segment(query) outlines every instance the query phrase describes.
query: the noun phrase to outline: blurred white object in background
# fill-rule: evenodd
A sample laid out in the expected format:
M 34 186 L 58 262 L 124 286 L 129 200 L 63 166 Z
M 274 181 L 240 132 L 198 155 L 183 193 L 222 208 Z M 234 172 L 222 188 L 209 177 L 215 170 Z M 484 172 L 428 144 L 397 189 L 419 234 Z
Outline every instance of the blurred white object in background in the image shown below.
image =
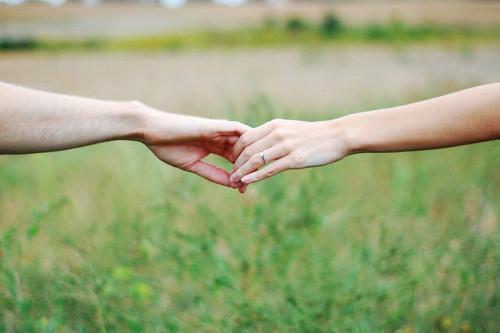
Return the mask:
M 86 6 L 90 7 L 95 6 L 101 3 L 101 0 L 81 0 L 85 6 Z
M 247 1 L 245 0 L 212 0 L 213 3 L 222 5 L 233 6 L 237 6 L 241 5 Z
M 67 0 L 0 0 L 0 4 L 5 4 L 13 6 L 18 5 L 29 2 L 40 2 L 47 3 L 53 6 L 59 6 L 64 4 Z M 159 2 L 163 6 L 169 8 L 178 8 L 182 7 L 186 4 L 188 0 L 141 0 L 142 2 L 149 3 L 154 3 Z M 234 6 L 238 6 L 244 4 L 248 0 L 212 0 L 212 2 L 219 5 Z M 99 0 L 79 0 L 86 6 L 94 6 L 98 5 L 103 1 Z M 274 4 L 282 4 L 287 2 L 287 0 L 265 0 L 269 3 Z
M 2 4 L 13 5 L 11 6 L 20 4 L 25 1 L 23 0 L 0 0 L 0 4 Z
M 188 0 L 159 0 L 160 4 L 166 7 L 171 8 L 179 8 L 183 6 L 187 3 Z M 219 5 L 234 6 L 238 6 L 243 4 L 248 1 L 246 0 L 212 0 L 212 2 Z M 270 2 L 281 2 L 285 0 L 283 0 L 267 0 Z
M 287 0 L 265 0 L 269 3 L 273 5 L 282 5 L 287 3 Z
M 188 0 L 159 0 L 160 4 L 163 6 L 170 8 L 179 8 L 185 5 L 187 1 Z
M 40 2 L 47 3 L 54 6 L 59 6 L 65 3 L 67 0 L 0 0 L 0 4 L 5 4 L 14 6 L 27 2 Z M 162 6 L 170 8 L 179 8 L 185 5 L 188 0 L 158 0 L 158 1 Z M 213 3 L 221 5 L 234 6 L 238 6 L 244 4 L 248 0 L 212 0 Z M 101 0 L 81 0 L 82 3 L 87 6 L 95 6 L 101 3 Z M 285 0 L 267 0 L 268 2 L 273 3 L 282 3 L 287 1 Z M 154 3 L 156 0 L 141 0 L 144 2 L 150 2 Z
M 59 6 L 65 3 L 67 1 L 65 0 L 36 0 L 33 2 L 40 2 L 47 3 L 53 6 Z M 0 4 L 14 5 L 18 5 L 23 3 L 24 2 L 28 2 L 25 0 L 0 0 Z

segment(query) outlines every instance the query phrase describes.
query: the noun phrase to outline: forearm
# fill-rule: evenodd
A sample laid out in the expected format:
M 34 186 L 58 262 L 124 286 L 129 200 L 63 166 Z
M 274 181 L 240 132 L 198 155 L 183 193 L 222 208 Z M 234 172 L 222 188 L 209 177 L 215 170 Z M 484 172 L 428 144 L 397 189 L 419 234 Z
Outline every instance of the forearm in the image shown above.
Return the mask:
M 144 110 L 131 102 L 123 102 L 105 101 L 86 98 L 55 94 L 28 89 L 0 82 L 0 154 L 32 153 L 37 152 L 61 150 L 112 140 L 127 139 L 140 139 L 144 120 Z
M 355 114 L 339 119 L 341 126 L 346 134 L 350 152 L 385 152 L 429 149 L 447 147 L 496 139 L 500 139 L 500 84 L 496 83 L 469 89 L 421 102 L 393 108 Z

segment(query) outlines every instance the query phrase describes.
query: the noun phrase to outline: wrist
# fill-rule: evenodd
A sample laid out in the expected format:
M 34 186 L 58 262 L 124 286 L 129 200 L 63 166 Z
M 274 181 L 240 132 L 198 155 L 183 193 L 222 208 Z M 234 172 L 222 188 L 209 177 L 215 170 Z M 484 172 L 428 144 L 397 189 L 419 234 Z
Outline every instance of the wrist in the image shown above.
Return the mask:
M 356 120 L 350 115 L 338 118 L 328 121 L 329 128 L 333 136 L 332 140 L 336 141 L 340 146 L 345 156 L 346 156 L 358 153 L 362 151 L 359 136 L 359 132 L 356 128 Z
M 144 130 L 145 111 L 142 108 L 142 104 L 138 102 L 112 102 L 113 104 L 111 111 L 111 121 L 115 132 L 113 140 L 127 140 L 140 141 L 143 136 Z
M 162 113 L 149 107 L 138 101 L 128 101 L 126 102 L 121 102 L 120 108 L 121 112 L 120 117 L 124 129 L 119 139 L 137 141 L 145 143 L 146 142 L 150 134 L 152 126 L 155 122 L 155 120 Z
M 127 139 L 138 141 L 143 143 L 149 146 L 157 144 L 166 144 L 189 138 L 196 136 L 196 120 L 199 118 L 171 113 L 163 112 L 147 106 L 139 102 L 126 102 L 127 106 L 126 108 L 132 124 L 130 134 Z

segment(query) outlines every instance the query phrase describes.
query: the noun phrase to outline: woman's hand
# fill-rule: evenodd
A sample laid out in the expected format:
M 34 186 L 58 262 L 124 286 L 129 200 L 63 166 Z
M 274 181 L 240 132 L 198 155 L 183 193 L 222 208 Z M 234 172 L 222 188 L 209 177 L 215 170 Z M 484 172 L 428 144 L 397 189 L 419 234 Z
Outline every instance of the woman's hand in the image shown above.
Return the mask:
M 233 155 L 236 159 L 230 180 L 234 183 L 240 182 L 247 184 L 262 180 L 288 169 L 296 169 L 324 165 L 340 160 L 349 153 L 346 137 L 339 120 L 316 122 L 309 122 L 289 120 L 273 120 L 259 127 L 249 130 L 238 139 L 233 148 Z M 263 166 L 268 163 L 272 163 L 265 167 L 259 170 Z
M 219 155 L 233 164 L 232 151 L 233 146 L 241 135 L 247 131 L 249 127 L 238 122 L 225 120 L 214 120 L 160 112 L 150 109 L 148 114 L 145 118 L 144 124 L 143 141 L 159 159 L 168 164 L 186 171 L 194 173 L 208 180 L 221 185 L 237 188 L 243 191 L 241 184 L 232 183 L 229 179 L 229 172 L 217 166 L 203 161 L 204 158 L 211 154 Z

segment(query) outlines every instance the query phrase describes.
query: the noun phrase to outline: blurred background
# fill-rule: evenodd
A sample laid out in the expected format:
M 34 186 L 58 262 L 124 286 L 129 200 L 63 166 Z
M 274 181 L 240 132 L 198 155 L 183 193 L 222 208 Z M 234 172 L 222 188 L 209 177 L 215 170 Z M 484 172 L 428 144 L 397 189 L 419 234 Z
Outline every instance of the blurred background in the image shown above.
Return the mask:
M 500 326 L 500 237 L 498 222 L 500 215 L 500 148 L 497 142 L 437 151 L 356 156 L 321 169 L 292 171 L 251 187 L 244 196 L 163 165 L 137 143 L 121 142 L 50 154 L 0 157 L 0 330 L 7 332 L 107 332 L 345 332 L 495 332 Z M 318 120 L 421 100 L 476 85 L 500 80 L 500 2 L 491 0 L 405 1 L 260 1 L 244 0 L 44 1 L 0 0 L 0 80 L 34 88 L 106 99 L 137 100 L 169 112 L 237 119 L 253 126 L 277 117 Z

